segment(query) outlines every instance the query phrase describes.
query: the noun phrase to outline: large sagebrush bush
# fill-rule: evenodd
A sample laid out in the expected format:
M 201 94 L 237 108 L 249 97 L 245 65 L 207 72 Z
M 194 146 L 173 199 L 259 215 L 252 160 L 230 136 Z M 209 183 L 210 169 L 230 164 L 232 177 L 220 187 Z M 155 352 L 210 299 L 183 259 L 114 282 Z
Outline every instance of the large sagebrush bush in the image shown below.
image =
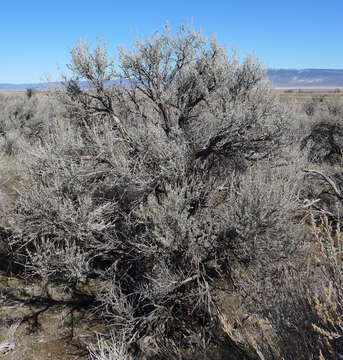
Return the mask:
M 95 313 L 108 328 L 114 344 L 100 340 L 98 349 L 91 347 L 92 358 L 127 356 L 168 359 L 183 358 L 212 359 L 219 353 L 230 353 L 237 358 L 259 358 L 261 351 L 269 358 L 275 355 L 262 340 L 258 346 L 246 335 L 244 344 L 236 344 L 234 333 L 223 325 L 226 297 L 233 294 L 241 299 L 241 314 L 255 313 L 273 326 L 284 328 L 282 309 L 289 302 L 276 302 L 279 282 L 275 276 L 292 265 L 296 272 L 304 271 L 299 255 L 306 241 L 302 223 L 293 215 L 299 204 L 299 165 L 295 162 L 280 164 L 286 158 L 281 149 L 292 137 L 291 114 L 279 100 L 264 78 L 264 70 L 253 56 L 241 61 L 233 54 L 231 58 L 215 39 L 207 39 L 195 29 L 182 27 L 174 35 L 167 27 L 144 41 L 138 40 L 133 50 L 120 49 L 118 66 L 108 55 L 106 47 L 100 44 L 92 51 L 86 43 L 80 42 L 72 49 L 71 78 L 65 77 L 63 86 L 52 93 L 66 109 L 47 123 L 42 140 L 31 145 L 21 157 L 22 174 L 18 199 L 1 215 L 7 219 L 5 227 L 10 234 L 8 241 L 12 259 L 25 266 L 25 276 L 55 283 L 79 296 L 84 295 L 80 289 L 91 279 L 97 279 L 97 289 L 92 299 Z M 287 343 L 292 331 L 276 332 Z M 295 350 L 295 354 L 308 339 L 306 337 Z M 288 289 L 285 284 L 282 295 L 286 296 Z

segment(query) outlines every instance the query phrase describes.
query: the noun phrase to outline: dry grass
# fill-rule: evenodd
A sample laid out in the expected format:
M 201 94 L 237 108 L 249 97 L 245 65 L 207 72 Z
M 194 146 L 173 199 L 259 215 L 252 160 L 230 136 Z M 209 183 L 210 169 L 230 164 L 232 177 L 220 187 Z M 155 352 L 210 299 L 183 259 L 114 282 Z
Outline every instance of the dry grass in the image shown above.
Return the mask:
M 305 104 L 308 98 L 318 98 L 326 100 L 343 100 L 343 89 L 327 89 L 323 88 L 311 89 L 296 89 L 298 88 L 286 89 L 279 88 L 275 91 L 277 91 L 282 101 L 292 102 L 293 101 L 301 105 Z

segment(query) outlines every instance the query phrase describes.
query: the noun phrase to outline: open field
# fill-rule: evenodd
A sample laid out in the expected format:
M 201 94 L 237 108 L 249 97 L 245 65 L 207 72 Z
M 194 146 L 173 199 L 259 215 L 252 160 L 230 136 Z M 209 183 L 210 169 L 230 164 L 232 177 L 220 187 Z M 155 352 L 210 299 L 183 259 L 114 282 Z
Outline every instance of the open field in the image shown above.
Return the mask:
M 334 99 L 343 100 L 343 88 L 275 88 L 279 94 L 281 99 L 288 101 L 295 101 L 300 104 L 304 104 L 308 99 L 312 97 L 326 99 Z
M 25 91 L 23 90 L 15 90 L 11 91 L 7 90 L 0 90 L 0 95 L 6 95 L 4 96 L 11 95 L 21 95 L 25 94 Z

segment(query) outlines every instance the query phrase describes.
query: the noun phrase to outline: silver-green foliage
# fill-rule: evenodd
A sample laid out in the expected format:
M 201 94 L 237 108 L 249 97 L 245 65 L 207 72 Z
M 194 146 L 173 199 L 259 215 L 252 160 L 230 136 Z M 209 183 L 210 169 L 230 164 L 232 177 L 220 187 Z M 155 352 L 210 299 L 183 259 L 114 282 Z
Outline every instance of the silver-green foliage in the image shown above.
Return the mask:
M 241 62 L 234 56 L 230 57 L 215 39 L 206 40 L 200 32 L 182 27 L 174 36 L 167 27 L 144 41 L 138 41 L 133 51 L 121 49 L 119 55 L 119 67 L 109 58 L 106 47 L 97 46 L 93 52 L 86 43 L 80 43 L 72 50 L 71 79 L 65 78 L 65 87 L 55 92 L 65 107 L 67 116 L 56 118 L 51 122 L 42 142 L 34 146 L 22 160 L 23 175 L 19 198 L 6 215 L 11 232 L 10 245 L 17 260 L 25 264 L 28 273 L 61 283 L 73 289 L 78 282 L 85 282 L 90 277 L 100 278 L 104 285 L 96 298 L 98 310 L 103 319 L 118 324 L 113 330 L 125 335 L 132 344 L 145 335 L 168 333 L 167 340 L 160 336 L 157 341 L 165 357 L 177 358 L 185 348 L 196 358 L 201 344 L 216 344 L 218 337 L 212 329 L 217 307 L 212 295 L 217 280 L 230 281 L 234 265 L 241 266 L 247 256 L 262 272 L 271 270 L 264 265 L 281 257 L 288 260 L 294 250 L 296 229 L 288 215 L 293 208 L 296 191 L 294 185 L 271 176 L 263 178 L 271 186 L 268 190 L 259 177 L 255 179 L 253 167 L 248 174 L 241 174 L 256 161 L 265 159 L 264 167 L 270 167 L 281 143 L 287 139 L 287 112 L 264 79 L 263 69 L 255 58 L 249 57 Z M 82 78 L 88 81 L 88 87 L 81 88 L 79 82 Z

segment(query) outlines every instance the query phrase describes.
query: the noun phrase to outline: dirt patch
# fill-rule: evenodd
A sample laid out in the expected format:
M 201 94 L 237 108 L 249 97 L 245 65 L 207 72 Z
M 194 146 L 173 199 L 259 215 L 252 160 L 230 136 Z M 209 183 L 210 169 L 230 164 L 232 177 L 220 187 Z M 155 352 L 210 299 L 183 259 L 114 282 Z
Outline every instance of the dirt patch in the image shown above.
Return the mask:
M 48 287 L 40 283 L 29 283 L 19 278 L 0 275 L 0 359 L 13 360 L 44 360 L 48 359 L 61 360 L 75 360 L 88 359 L 87 345 L 95 340 L 97 332 L 104 332 L 104 328 L 97 321 L 89 307 L 83 306 L 68 299 L 71 294 L 66 294 L 66 299 L 55 300 L 46 296 Z

